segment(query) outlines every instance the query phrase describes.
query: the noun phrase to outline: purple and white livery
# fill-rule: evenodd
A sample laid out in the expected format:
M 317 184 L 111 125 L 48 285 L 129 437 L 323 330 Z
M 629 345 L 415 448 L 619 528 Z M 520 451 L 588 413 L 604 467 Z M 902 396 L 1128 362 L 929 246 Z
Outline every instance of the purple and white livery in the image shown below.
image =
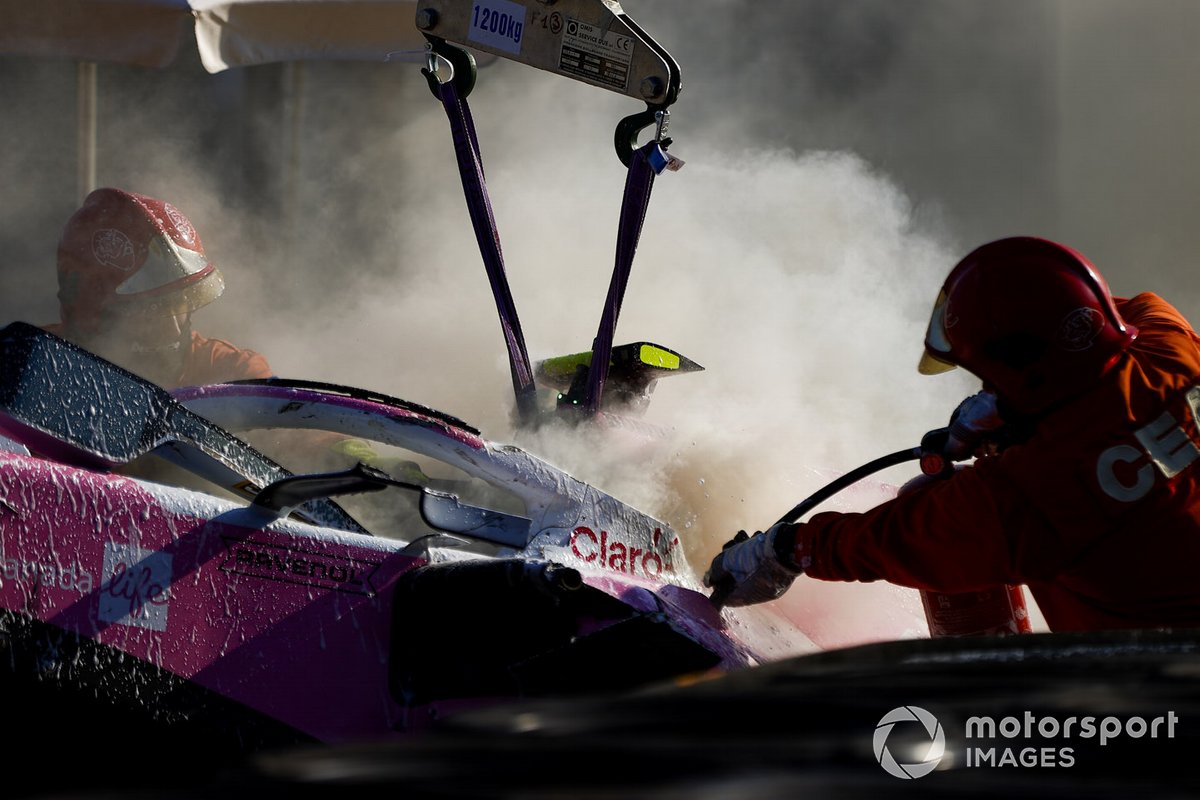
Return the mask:
M 110 725 L 189 719 L 245 749 L 298 740 L 352 741 L 413 731 L 452 709 L 519 696 L 557 696 L 622 689 L 687 673 L 731 669 L 817 648 L 795 625 L 759 610 L 738 619 L 714 609 L 683 563 L 675 530 L 516 447 L 493 444 L 467 424 L 429 409 L 355 390 L 281 381 L 199 387 L 170 394 L 32 325 L 15 323 L 0 331 L 0 633 L 18 681 L 35 675 L 41 706 L 103 701 Z M 367 468 L 296 477 L 232 433 L 284 430 L 324 447 L 330 437 L 365 442 L 392 456 L 393 474 Z M 360 519 L 380 520 L 387 537 L 329 499 L 370 501 Z

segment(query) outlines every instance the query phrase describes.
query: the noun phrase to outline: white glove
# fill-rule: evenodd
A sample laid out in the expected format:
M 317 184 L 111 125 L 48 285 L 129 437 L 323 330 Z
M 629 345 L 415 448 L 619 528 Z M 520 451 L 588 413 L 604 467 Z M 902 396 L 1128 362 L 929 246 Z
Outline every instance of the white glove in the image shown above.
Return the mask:
M 949 438 L 943 455 L 953 461 L 963 461 L 976 454 L 979 449 L 986 445 L 989 435 L 999 430 L 1005 424 L 998 413 L 996 395 L 987 391 L 981 391 L 961 402 L 952 415 L 949 430 Z
M 781 543 L 789 552 L 794 541 L 797 525 L 793 523 L 777 523 L 767 531 L 748 536 L 745 531 L 740 531 L 713 560 L 703 579 L 705 585 L 714 589 L 710 598 L 716 606 L 742 606 L 776 599 L 786 591 L 802 570 L 793 564 L 789 556 L 778 553 Z

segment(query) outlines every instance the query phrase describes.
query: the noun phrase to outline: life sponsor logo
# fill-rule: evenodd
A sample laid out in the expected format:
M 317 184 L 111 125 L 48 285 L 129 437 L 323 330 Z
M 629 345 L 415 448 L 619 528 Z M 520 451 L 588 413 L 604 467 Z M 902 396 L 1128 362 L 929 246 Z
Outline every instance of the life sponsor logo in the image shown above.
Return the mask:
M 143 550 L 127 543 L 105 542 L 101 579 L 97 593 L 98 599 L 97 615 L 101 622 L 165 631 L 167 624 L 172 574 L 172 555 L 165 553 Z M 63 564 L 51 557 L 34 560 L 3 557 L 1 576 L 28 591 L 44 588 L 53 588 L 82 595 L 90 594 L 96 586 L 94 575 L 77 562 Z
M 224 572 L 245 575 L 278 582 L 323 588 L 355 594 L 373 596 L 377 591 L 370 581 L 382 562 L 341 555 L 336 555 L 259 541 L 224 538 L 227 556 L 218 569 Z
M 625 542 L 603 530 L 598 532 L 589 527 L 579 526 L 572 531 L 569 542 L 571 554 L 583 562 L 613 571 L 655 579 L 674 572 L 673 552 L 679 541 L 677 536 L 666 542 L 661 529 L 655 527 L 651 539 L 651 548 L 641 548 Z
M 1154 716 L 1040 715 L 1030 711 L 998 718 L 985 715 L 970 715 L 962 725 L 960 736 L 949 736 L 939 719 L 928 710 L 915 706 L 902 706 L 887 712 L 876 726 L 873 741 L 875 759 L 884 770 L 897 778 L 912 779 L 921 778 L 940 768 L 990 769 L 995 768 L 1072 768 L 1083 762 L 1078 751 L 1081 743 L 1107 748 L 1122 741 L 1175 738 L 1180 719 L 1173 709 Z
M 171 596 L 170 589 L 173 578 L 173 556 L 169 553 L 141 549 L 135 543 L 105 542 L 103 565 L 104 579 L 100 587 L 98 615 L 101 622 L 162 631 L 167 627 Z

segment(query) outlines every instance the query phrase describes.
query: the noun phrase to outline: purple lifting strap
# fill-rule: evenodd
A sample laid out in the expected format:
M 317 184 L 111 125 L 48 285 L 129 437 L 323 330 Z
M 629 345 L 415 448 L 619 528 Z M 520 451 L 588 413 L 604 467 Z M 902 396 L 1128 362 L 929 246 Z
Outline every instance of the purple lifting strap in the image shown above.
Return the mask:
M 465 98 L 460 98 L 453 81 L 439 84 L 438 90 L 449 120 L 465 197 L 477 240 L 493 292 L 506 342 L 519 418 L 528 423 L 536 413 L 536 391 L 529 357 L 515 306 L 505 272 L 499 236 L 484 179 L 484 173 L 473 119 Z
M 584 409 L 590 415 L 600 410 L 602 393 L 607 376 L 614 333 L 649 202 L 655 175 L 662 169 L 651 162 L 652 153 L 656 163 L 665 165 L 667 159 L 657 141 L 652 141 L 632 153 L 621 209 L 614 269 L 599 328 L 593 344 Z
M 448 116 L 465 196 L 479 246 L 491 284 L 507 346 L 519 418 L 530 423 L 536 414 L 536 392 L 529 357 L 505 271 L 497 227 L 487 191 L 477 137 L 468 104 L 458 93 L 453 81 L 438 85 L 438 92 Z M 620 217 L 614 270 L 597 335 L 593 342 L 593 353 L 584 408 L 590 415 L 598 411 L 608 371 L 614 333 L 649 201 L 655 175 L 666 165 L 667 158 L 658 141 L 652 141 L 632 153 Z

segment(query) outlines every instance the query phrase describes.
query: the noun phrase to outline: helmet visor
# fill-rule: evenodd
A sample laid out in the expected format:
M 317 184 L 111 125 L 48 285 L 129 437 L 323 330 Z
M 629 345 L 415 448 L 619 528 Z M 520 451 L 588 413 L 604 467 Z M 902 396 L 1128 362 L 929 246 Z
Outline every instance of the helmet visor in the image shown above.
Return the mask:
M 952 346 L 946 334 L 946 309 L 947 295 L 943 288 L 935 301 L 925 339 L 925 351 L 918 364 L 918 373 L 929 375 L 942 373 L 951 370 L 956 366 L 950 358 Z
M 222 293 L 224 286 L 223 278 L 203 252 L 182 247 L 168 235 L 160 233 L 149 241 L 145 264 L 115 289 L 119 304 L 127 313 L 131 311 L 158 316 L 169 316 L 194 311 L 213 300 Z
M 955 369 L 956 365 L 952 363 L 945 361 L 933 355 L 926 351 L 922 355 L 918 365 L 918 370 L 920 374 L 929 375 L 939 374 Z

